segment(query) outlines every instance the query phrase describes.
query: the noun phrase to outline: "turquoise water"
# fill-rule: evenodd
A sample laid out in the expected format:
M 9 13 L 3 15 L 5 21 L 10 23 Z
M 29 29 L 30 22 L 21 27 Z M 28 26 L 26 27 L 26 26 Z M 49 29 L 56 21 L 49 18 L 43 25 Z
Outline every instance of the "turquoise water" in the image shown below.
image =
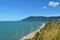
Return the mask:
M 22 38 L 23 36 L 28 34 L 33 31 L 39 28 L 40 28 L 40 26 L 44 23 L 42 22 L 0 22 L 0 40 L 19 40 L 21 36 Z

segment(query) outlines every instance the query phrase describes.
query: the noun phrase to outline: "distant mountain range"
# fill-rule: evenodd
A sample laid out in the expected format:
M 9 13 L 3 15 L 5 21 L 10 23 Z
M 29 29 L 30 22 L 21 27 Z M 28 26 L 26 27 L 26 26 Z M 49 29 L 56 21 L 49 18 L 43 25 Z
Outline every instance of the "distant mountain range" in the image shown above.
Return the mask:
M 60 21 L 60 16 L 54 16 L 56 17 L 52 16 L 54 17 L 51 16 L 51 17 L 39 16 L 32 16 L 25 18 L 20 21 L 51 21 L 55 20 L 56 21 Z

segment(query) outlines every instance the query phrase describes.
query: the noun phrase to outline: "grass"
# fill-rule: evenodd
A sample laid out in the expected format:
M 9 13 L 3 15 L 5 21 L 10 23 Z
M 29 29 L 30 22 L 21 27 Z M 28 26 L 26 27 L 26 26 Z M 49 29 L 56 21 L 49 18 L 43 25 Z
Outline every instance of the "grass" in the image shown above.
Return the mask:
M 45 25 L 43 29 L 41 29 L 39 33 L 38 31 L 32 39 L 25 39 L 28 40 L 60 40 L 60 22 L 56 21 L 51 21 Z

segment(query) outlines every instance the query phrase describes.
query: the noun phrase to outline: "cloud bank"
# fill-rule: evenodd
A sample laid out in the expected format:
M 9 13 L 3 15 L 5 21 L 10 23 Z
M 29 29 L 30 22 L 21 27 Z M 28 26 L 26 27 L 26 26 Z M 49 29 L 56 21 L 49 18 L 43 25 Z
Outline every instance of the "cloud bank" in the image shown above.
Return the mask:
M 48 5 L 54 7 L 55 7 L 59 5 L 59 2 L 50 1 Z

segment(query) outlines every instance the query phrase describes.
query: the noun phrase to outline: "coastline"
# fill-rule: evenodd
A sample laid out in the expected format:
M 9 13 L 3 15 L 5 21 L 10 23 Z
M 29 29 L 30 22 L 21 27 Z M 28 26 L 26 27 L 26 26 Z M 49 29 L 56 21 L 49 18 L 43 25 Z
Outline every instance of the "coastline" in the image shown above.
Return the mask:
M 44 24 L 38 29 L 34 31 L 26 36 L 25 36 L 19 40 L 21 40 L 30 39 L 34 37 L 36 32 L 38 32 L 40 31 L 40 29 L 44 28 L 45 24 L 46 26 L 46 23 L 42 23 Z

